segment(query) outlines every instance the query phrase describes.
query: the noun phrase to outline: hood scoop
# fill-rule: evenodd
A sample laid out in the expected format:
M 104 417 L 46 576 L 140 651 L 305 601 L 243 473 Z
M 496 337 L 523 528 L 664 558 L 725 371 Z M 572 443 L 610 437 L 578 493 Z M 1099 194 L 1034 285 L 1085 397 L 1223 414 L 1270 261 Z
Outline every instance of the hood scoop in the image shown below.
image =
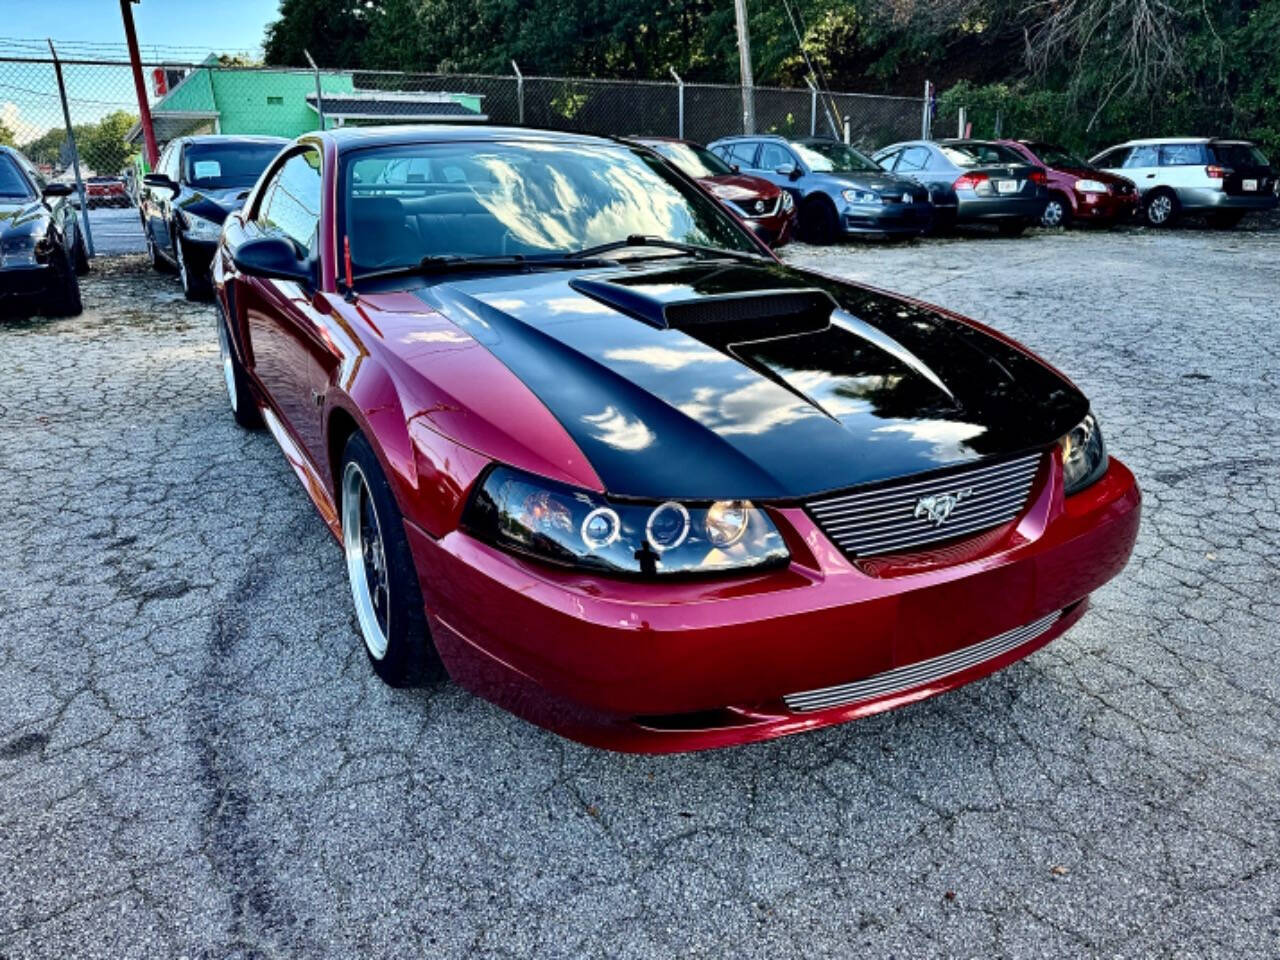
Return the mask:
M 591 278 L 576 278 L 568 284 L 575 291 L 656 328 L 681 330 L 701 340 L 710 337 L 719 340 L 744 341 L 819 332 L 827 328 L 837 304 L 827 292 L 814 288 L 766 289 L 688 297 L 687 288 L 680 291 L 685 297 L 665 297 L 655 287 L 641 288 Z

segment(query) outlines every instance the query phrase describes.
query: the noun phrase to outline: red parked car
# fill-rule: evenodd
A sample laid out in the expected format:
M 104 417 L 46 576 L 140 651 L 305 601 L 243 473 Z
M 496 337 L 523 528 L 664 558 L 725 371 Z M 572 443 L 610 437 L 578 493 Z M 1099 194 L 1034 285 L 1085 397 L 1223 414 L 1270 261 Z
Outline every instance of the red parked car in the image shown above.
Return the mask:
M 113 176 L 90 176 L 84 180 L 86 196 L 90 209 L 101 207 L 115 207 L 122 208 L 131 206 L 126 189 L 126 185 L 123 177 Z
M 1132 181 L 1097 168 L 1056 145 L 1034 140 L 1001 140 L 996 141 L 1015 150 L 1029 161 L 1047 169 L 1050 197 L 1041 219 L 1041 225 L 1047 227 L 1068 226 L 1075 220 L 1109 224 L 1126 222 L 1136 218 L 1140 207 L 1138 190 Z
M 270 163 L 242 209 L 227 217 L 214 263 L 222 370 L 233 416 L 244 427 L 266 424 L 343 550 L 360 636 L 373 670 L 391 685 L 443 674 L 525 718 L 587 743 L 634 751 L 673 751 L 734 744 L 815 729 L 926 698 L 998 670 L 1058 637 L 1085 613 L 1089 595 L 1124 567 L 1138 531 L 1140 495 L 1132 473 L 1109 455 L 1087 398 L 1059 372 L 1001 334 L 933 306 L 783 264 L 741 222 L 650 149 L 606 139 L 526 128 L 351 127 L 303 135 Z
M 772 248 L 783 245 L 795 232 L 797 217 L 794 200 L 790 193 L 762 178 L 740 173 L 704 147 L 688 141 L 670 138 L 640 138 L 635 141 L 655 150 L 690 176 L 703 182 L 711 193 L 723 202 Z

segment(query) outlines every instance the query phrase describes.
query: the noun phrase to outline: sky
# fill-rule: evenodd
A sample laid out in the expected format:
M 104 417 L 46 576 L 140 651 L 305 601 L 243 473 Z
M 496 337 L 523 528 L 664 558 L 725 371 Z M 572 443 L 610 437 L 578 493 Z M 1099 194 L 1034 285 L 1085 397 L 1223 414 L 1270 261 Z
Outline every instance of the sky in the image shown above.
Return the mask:
M 6 61 L 4 57 L 49 57 L 44 39 L 51 35 L 62 59 L 127 59 L 127 51 L 118 0 L 0 0 L 0 120 L 22 145 L 63 122 L 54 74 L 49 65 Z M 144 62 L 151 58 L 177 62 L 200 62 L 210 53 L 260 53 L 265 25 L 277 17 L 279 0 L 143 0 L 133 6 L 136 31 Z M 116 110 L 138 113 L 131 75 L 126 67 L 68 65 L 63 69 L 74 123 L 91 123 Z
M 144 0 L 132 6 L 139 45 L 209 48 L 214 52 L 252 52 L 260 49 L 265 25 L 278 16 L 278 0 Z M 114 44 L 123 54 L 124 36 L 118 0 L 0 0 L 0 56 L 13 49 L 6 39 L 42 40 L 49 36 L 58 41 Z

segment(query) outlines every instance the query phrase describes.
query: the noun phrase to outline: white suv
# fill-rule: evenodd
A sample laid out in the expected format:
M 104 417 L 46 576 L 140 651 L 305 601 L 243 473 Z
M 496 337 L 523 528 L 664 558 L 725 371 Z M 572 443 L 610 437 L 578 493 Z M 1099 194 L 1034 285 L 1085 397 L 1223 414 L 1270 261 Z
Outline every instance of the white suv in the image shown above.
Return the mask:
M 1104 151 L 1091 159 L 1091 165 L 1132 180 L 1138 187 L 1147 223 L 1153 226 L 1168 226 L 1182 213 L 1204 214 L 1214 226 L 1233 227 L 1249 212 L 1274 209 L 1279 202 L 1280 181 L 1265 156 L 1252 142 L 1206 138 L 1160 138 L 1130 141 Z

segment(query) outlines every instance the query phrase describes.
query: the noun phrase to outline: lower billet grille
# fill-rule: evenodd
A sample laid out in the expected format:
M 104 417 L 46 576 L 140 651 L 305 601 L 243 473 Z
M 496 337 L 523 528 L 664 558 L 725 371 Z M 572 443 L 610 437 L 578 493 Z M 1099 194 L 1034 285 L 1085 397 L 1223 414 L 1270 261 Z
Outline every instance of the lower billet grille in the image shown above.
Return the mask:
M 1041 619 L 980 642 L 933 658 L 890 670 L 855 682 L 787 695 L 783 698 L 787 708 L 795 712 L 808 712 L 853 704 L 894 694 L 929 684 L 998 657 L 1045 634 L 1061 617 L 1063 611 L 1055 611 Z
M 959 537 L 977 534 L 1010 521 L 1024 509 L 1043 455 L 1036 453 L 1005 461 L 968 468 L 925 480 L 898 483 L 809 502 L 805 508 L 831 541 L 851 556 L 864 557 L 912 550 Z

